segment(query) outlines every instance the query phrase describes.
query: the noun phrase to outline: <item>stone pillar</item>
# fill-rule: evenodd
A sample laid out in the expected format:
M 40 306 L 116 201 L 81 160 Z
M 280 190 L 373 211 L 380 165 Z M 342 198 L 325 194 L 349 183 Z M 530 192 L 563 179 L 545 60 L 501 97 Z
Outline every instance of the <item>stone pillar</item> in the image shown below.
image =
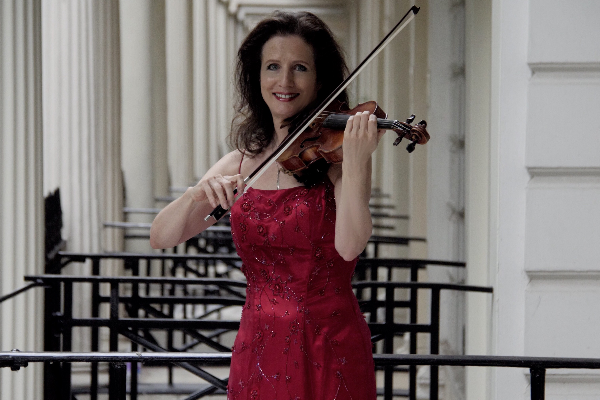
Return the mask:
M 5 0 L 0 3 L 0 183 L 3 189 L 0 193 L 0 293 L 7 294 L 25 285 L 23 275 L 43 273 L 43 202 L 42 179 L 41 52 L 41 33 L 40 29 L 41 7 L 39 0 Z M 42 291 L 34 289 L 0 304 L 0 348 L 4 350 L 19 349 L 23 351 L 42 351 Z M 16 373 L 6 368 L 0 369 L 1 398 L 20 400 L 41 398 L 41 365 L 32 364 Z
M 155 207 L 154 197 L 156 193 L 166 194 L 168 186 L 166 124 L 165 115 L 165 76 L 164 3 L 141 0 L 120 1 L 121 77 L 122 103 L 121 107 L 122 139 L 121 153 L 125 191 L 125 205 L 129 207 Z M 130 251 L 146 252 L 151 250 L 146 240 L 127 244 L 126 249 Z M 151 222 L 152 217 L 147 215 L 132 215 L 127 219 L 132 222 Z
M 464 3 L 450 4 L 444 1 L 430 0 L 426 9 L 420 10 L 429 18 L 428 45 L 428 62 L 425 67 L 429 72 L 429 106 L 428 129 L 433 137 L 427 147 L 428 164 L 422 164 L 422 168 L 427 168 L 427 255 L 429 259 L 440 260 L 465 261 L 464 221 L 465 195 L 464 163 L 465 119 L 464 93 L 465 89 L 464 60 L 464 23 L 465 8 Z M 442 291 L 440 306 L 440 354 L 464 354 L 464 294 L 452 291 Z M 454 367 L 440 367 L 440 377 L 444 377 L 445 388 L 444 399 L 464 399 L 464 368 Z M 434 282 L 464 283 L 465 271 L 457 268 L 430 267 L 427 271 L 429 280 Z
M 118 25 L 118 0 L 99 2 L 73 0 L 60 2 L 44 0 L 42 19 L 43 38 L 42 43 L 44 86 L 43 91 L 44 113 L 44 194 L 49 193 L 60 187 L 64 222 L 63 235 L 70 251 L 96 252 L 100 250 L 119 250 L 122 244 L 120 232 L 104 229 L 101 222 L 122 220 L 122 184 L 119 145 L 120 135 L 119 112 L 120 95 Z
M 193 89 L 192 61 L 192 3 L 188 0 L 168 0 L 165 5 L 166 41 L 167 122 L 168 130 L 168 152 L 170 179 L 171 186 L 175 188 L 184 188 L 193 183 L 193 150 L 192 129 Z
M 209 27 L 208 2 L 193 2 L 193 17 L 192 21 L 193 33 L 193 128 L 194 166 L 193 170 L 195 178 L 201 178 L 211 165 L 212 158 L 209 155 L 218 149 L 209 140 L 209 109 L 211 100 L 209 94 L 209 62 L 210 58 L 209 49 Z
M 412 49 L 414 45 L 413 25 L 418 22 L 418 16 L 415 20 L 396 36 L 380 54 L 382 68 L 380 76 L 381 86 L 381 95 L 378 101 L 391 119 L 405 120 L 411 113 L 415 113 L 411 90 L 411 74 L 413 70 L 414 62 Z M 409 215 L 409 202 L 411 191 L 408 186 L 411 173 L 409 161 L 426 148 L 421 147 L 411 155 L 405 149 L 409 142 L 404 140 L 400 146 L 392 146 L 397 136 L 393 131 L 387 131 L 380 141 L 378 151 L 381 156 L 379 175 L 379 188 L 391 198 L 385 202 L 393 203 L 395 208 L 391 213 L 401 215 Z M 383 30 L 382 37 L 395 26 L 409 8 L 393 0 L 384 0 L 383 5 Z M 395 231 L 386 234 L 408 236 L 410 220 L 394 220 Z M 388 255 L 395 257 L 406 257 L 408 253 L 405 248 L 395 246 L 394 253 Z M 386 224 L 394 221 L 387 219 Z M 395 279 L 407 279 L 399 276 Z M 424 114 L 419 116 L 424 119 Z
M 96 141 L 96 113 L 94 71 L 95 65 L 93 43 L 93 10 L 89 1 L 72 0 L 59 2 L 42 0 L 42 46 L 44 83 L 43 92 L 44 114 L 44 194 L 49 193 L 60 187 L 64 222 L 63 235 L 69 251 L 99 251 L 101 223 L 99 211 L 97 171 L 96 167 L 99 163 L 99 153 Z
M 97 118 L 98 126 L 98 137 L 101 161 L 102 190 L 100 199 L 101 205 L 100 216 L 102 221 L 122 221 L 124 201 L 123 196 L 123 179 L 121 165 L 121 107 L 120 50 L 119 27 L 119 0 L 114 0 L 99 2 L 93 2 L 96 28 L 99 34 L 95 43 L 94 53 L 97 58 L 95 73 L 96 86 L 95 99 L 99 109 Z M 101 251 L 119 251 L 123 249 L 123 231 L 105 228 L 101 237 Z
M 490 248 L 490 154 L 491 54 L 492 50 L 491 35 L 491 1 L 467 0 L 465 5 L 466 11 L 466 39 L 465 50 L 466 94 L 465 98 L 467 111 L 465 128 L 466 176 L 465 214 L 466 234 L 466 260 L 468 268 L 467 283 L 471 285 L 490 286 L 492 272 L 488 264 Z M 492 297 L 479 293 L 471 293 L 466 296 L 465 354 L 493 354 L 490 347 L 492 330 Z M 465 374 L 465 399 L 472 400 L 491 398 L 489 384 L 491 373 L 491 368 L 467 368 Z
M 101 2 L 73 0 L 64 1 L 42 0 L 42 31 L 44 134 L 44 194 L 49 193 L 60 187 L 64 222 L 63 235 L 69 251 L 98 252 L 102 250 L 120 250 L 122 246 L 122 232 L 102 227 L 104 221 L 123 221 L 123 197 L 119 145 L 120 135 L 119 112 L 120 95 L 118 29 L 118 0 Z M 73 312 L 79 316 L 89 315 L 90 289 L 81 286 L 75 288 L 78 301 L 73 304 Z M 74 335 L 73 349 L 81 351 L 89 350 L 88 335 Z M 89 274 L 78 263 L 65 269 L 68 274 Z

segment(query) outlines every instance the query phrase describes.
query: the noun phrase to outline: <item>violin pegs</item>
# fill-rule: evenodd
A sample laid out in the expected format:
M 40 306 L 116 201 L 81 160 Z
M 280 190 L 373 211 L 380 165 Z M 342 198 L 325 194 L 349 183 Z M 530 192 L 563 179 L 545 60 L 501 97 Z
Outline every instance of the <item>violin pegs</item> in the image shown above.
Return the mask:
M 403 137 L 402 136 L 398 136 L 394 142 L 393 144 L 394 146 L 398 146 L 400 142 L 401 142 Z
M 421 120 L 418 124 L 418 125 L 422 125 L 425 129 L 427 126 L 427 122 L 425 120 Z
M 411 153 L 415 150 L 416 142 L 413 142 L 409 144 L 406 149 L 409 153 Z
M 415 116 L 413 113 L 406 121 L 407 124 L 412 124 L 413 120 L 414 122 Z

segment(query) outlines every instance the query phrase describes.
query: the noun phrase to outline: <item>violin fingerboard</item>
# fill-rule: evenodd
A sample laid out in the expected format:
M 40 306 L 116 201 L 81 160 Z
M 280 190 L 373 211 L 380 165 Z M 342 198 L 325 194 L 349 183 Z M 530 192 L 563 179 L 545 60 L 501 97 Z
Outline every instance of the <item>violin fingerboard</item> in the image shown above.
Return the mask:
M 337 130 L 344 130 L 350 115 L 346 114 L 332 114 L 327 117 L 323 122 L 322 127 Z M 379 118 L 377 120 L 377 125 L 378 129 L 393 129 L 398 128 L 395 124 L 399 121 Z

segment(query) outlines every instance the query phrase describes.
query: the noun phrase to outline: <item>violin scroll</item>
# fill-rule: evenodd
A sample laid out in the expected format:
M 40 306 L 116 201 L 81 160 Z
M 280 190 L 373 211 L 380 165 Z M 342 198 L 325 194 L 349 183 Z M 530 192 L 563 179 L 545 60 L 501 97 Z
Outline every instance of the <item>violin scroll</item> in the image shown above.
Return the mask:
M 424 120 L 422 120 L 414 126 L 412 124 L 416 116 L 413 114 L 404 122 L 394 121 L 394 126 L 393 130 L 397 133 L 398 136 L 392 145 L 397 146 L 401 142 L 403 138 L 406 138 L 412 142 L 406 148 L 409 153 L 413 152 L 417 144 L 425 144 L 430 140 L 430 136 L 426 129 L 428 123 Z

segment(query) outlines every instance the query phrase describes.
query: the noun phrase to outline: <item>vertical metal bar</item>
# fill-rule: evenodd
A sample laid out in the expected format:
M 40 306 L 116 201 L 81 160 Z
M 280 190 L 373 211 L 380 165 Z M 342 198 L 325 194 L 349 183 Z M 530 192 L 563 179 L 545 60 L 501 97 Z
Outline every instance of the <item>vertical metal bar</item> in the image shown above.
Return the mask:
M 137 393 L 138 377 L 137 368 L 138 364 L 137 362 L 130 362 L 130 400 L 137 400 L 138 391 Z M 131 306 L 133 318 L 139 318 L 139 297 L 139 283 L 132 283 L 132 302 Z M 137 258 L 137 261 L 133 267 L 133 276 L 139 276 L 140 270 L 140 264 L 141 260 Z M 131 341 L 131 352 L 138 352 L 138 347 L 137 342 Z M 138 328 L 132 328 L 133 334 L 138 335 Z M 149 260 L 146 261 L 149 263 Z
M 126 373 L 127 369 L 125 363 L 110 363 L 109 368 L 109 400 L 126 400 Z
M 410 295 L 409 305 L 410 315 L 410 324 L 414 326 L 417 322 L 417 301 L 418 297 L 417 288 L 410 288 Z M 417 365 L 409 365 L 409 400 L 416 400 L 417 380 Z M 413 330 L 409 335 L 409 344 L 410 354 L 417 354 L 417 332 Z M 418 282 L 418 265 L 413 265 L 411 268 L 411 282 Z
M 60 284 L 54 284 L 44 290 L 44 351 L 60 351 L 60 329 L 57 318 L 60 314 Z M 44 400 L 57 400 L 59 391 L 60 373 L 61 367 L 60 363 L 50 362 L 44 362 Z M 47 273 L 52 267 L 49 260 L 46 269 Z
M 98 384 L 99 376 L 98 378 L 99 371 L 98 366 L 98 362 L 91 362 L 91 376 L 90 399 L 93 400 L 98 400 Z M 100 285 L 97 281 L 92 284 L 92 299 L 91 314 L 92 318 L 99 318 L 100 300 Z M 95 326 L 91 326 L 91 351 L 95 352 L 99 351 L 99 327 Z M 100 276 L 100 258 L 94 258 L 92 261 L 92 276 Z
M 385 288 L 385 325 L 386 325 L 384 341 L 384 353 L 389 354 L 393 354 L 393 347 L 394 333 L 392 328 L 393 324 L 394 306 L 394 288 L 390 286 Z M 393 374 L 394 366 L 384 366 L 384 400 L 392 400 L 393 396 Z
M 440 318 L 440 288 L 433 288 L 431 291 L 431 318 L 430 323 L 431 327 L 430 342 L 430 354 L 439 354 L 439 340 Z M 438 400 L 439 392 L 439 367 L 436 365 L 430 365 L 430 400 Z
M 167 330 L 167 347 L 168 351 L 174 351 L 173 344 L 173 329 L 169 328 Z M 167 367 L 168 373 L 168 381 L 169 385 L 173 385 L 174 381 L 173 377 L 173 364 L 169 363 Z M 174 319 L 174 305 L 171 303 L 169 303 L 168 308 L 168 316 L 170 319 Z M 176 285 L 171 283 L 171 288 L 170 293 L 171 297 L 176 295 Z
M 109 327 L 110 331 L 109 340 L 109 345 L 110 351 L 114 352 L 118 351 L 118 327 L 119 323 L 118 319 L 119 301 L 119 286 L 118 282 L 111 282 L 110 285 L 111 294 L 110 295 L 110 320 Z
M 72 351 L 72 323 L 73 283 L 71 282 L 64 282 L 63 306 L 63 336 L 62 351 L 67 352 Z M 61 379 L 62 385 L 61 393 L 64 398 L 71 399 L 71 363 L 63 363 L 61 370 Z
M 531 400 L 545 400 L 545 379 L 546 371 L 544 368 L 534 367 L 530 369 L 531 377 Z
M 110 330 L 109 342 L 110 352 L 118 352 L 118 327 L 119 323 L 118 319 L 119 301 L 119 282 L 110 282 L 110 322 L 109 324 Z M 109 366 L 109 400 L 125 400 L 126 390 L 125 391 L 126 373 L 126 366 L 121 363 L 111 363 Z
M 373 281 L 378 281 L 378 265 L 376 262 L 372 262 L 370 265 L 370 279 Z

